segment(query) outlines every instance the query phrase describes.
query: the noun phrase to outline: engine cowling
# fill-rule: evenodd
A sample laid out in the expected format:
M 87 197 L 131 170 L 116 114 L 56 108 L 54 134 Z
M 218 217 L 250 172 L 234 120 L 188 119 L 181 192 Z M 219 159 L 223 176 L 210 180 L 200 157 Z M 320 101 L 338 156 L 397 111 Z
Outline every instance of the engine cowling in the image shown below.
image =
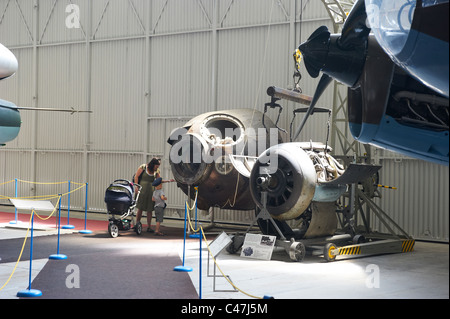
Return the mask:
M 280 220 L 288 220 L 297 218 L 308 208 L 314 196 L 317 178 L 314 165 L 307 153 L 301 147 L 302 143 L 286 143 L 273 146 L 259 156 L 252 170 L 250 178 L 250 191 L 253 199 L 259 208 L 263 208 L 261 193 L 267 191 L 267 199 L 266 208 L 273 218 Z
M 13 103 L 6 101 L 0 99 L 0 146 L 7 142 L 8 142 L 16 138 L 19 133 L 21 125 L 21 117 L 19 112 L 17 108 Z

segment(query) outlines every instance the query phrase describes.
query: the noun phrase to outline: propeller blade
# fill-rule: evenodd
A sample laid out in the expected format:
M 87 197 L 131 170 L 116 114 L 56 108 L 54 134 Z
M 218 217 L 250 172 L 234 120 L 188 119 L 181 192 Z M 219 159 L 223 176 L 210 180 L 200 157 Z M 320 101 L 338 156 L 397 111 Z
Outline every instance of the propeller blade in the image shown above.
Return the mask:
M 346 20 L 343 27 L 341 36 L 338 41 L 339 46 L 344 50 L 349 50 L 355 48 L 353 47 L 364 45 L 368 37 L 371 30 L 366 24 L 367 16 L 365 2 L 364 0 L 360 0 L 355 3 Z
M 328 86 L 333 80 L 334 79 L 326 74 L 323 74 L 320 80 L 312 100 L 310 105 L 303 119 L 301 124 L 297 130 L 293 139 L 294 140 L 296 140 L 301 132 L 307 120 L 312 113 L 315 106 L 323 93 Z
M 308 41 L 312 40 L 320 36 L 324 33 L 329 32 L 328 28 L 325 26 L 321 26 L 311 34 L 311 35 L 308 39 Z

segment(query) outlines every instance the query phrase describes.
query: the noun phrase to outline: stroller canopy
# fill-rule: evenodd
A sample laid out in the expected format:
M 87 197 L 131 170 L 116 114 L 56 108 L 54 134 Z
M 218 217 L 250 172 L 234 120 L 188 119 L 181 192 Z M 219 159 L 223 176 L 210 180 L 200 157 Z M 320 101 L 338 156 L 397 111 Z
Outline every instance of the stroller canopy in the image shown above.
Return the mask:
M 127 211 L 130 206 L 134 204 L 133 196 L 134 192 L 133 184 L 131 182 L 124 180 L 116 180 L 106 189 L 104 202 L 107 204 L 108 211 L 113 213 L 117 212 L 122 213 Z

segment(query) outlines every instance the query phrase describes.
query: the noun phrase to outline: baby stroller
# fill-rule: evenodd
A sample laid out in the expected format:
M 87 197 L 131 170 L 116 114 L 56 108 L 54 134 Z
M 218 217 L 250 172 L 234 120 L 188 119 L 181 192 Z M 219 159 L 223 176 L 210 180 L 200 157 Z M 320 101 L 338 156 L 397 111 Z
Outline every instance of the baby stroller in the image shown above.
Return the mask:
M 132 229 L 131 224 L 133 224 L 135 232 L 140 235 L 142 231 L 142 224 L 139 222 L 134 224 L 134 219 L 135 215 L 134 212 L 139 195 L 142 187 L 137 184 L 133 184 L 127 180 L 120 179 L 114 181 L 106 190 L 104 199 L 107 206 L 107 213 L 109 222 L 108 229 L 110 236 L 114 238 L 119 235 L 119 231 L 126 231 Z M 138 190 L 136 193 L 133 186 L 137 186 Z

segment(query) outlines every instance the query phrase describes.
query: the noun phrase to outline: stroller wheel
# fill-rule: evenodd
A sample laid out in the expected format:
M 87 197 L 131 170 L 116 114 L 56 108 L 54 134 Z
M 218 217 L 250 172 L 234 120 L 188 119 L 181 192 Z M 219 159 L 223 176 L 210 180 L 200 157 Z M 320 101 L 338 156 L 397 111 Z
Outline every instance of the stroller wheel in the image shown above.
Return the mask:
M 115 238 L 118 237 L 119 233 L 119 229 L 117 225 L 114 223 L 110 223 L 108 227 L 108 231 L 111 237 Z
M 135 232 L 138 234 L 136 235 L 141 235 L 142 231 L 142 226 L 141 222 L 138 222 L 135 226 Z

